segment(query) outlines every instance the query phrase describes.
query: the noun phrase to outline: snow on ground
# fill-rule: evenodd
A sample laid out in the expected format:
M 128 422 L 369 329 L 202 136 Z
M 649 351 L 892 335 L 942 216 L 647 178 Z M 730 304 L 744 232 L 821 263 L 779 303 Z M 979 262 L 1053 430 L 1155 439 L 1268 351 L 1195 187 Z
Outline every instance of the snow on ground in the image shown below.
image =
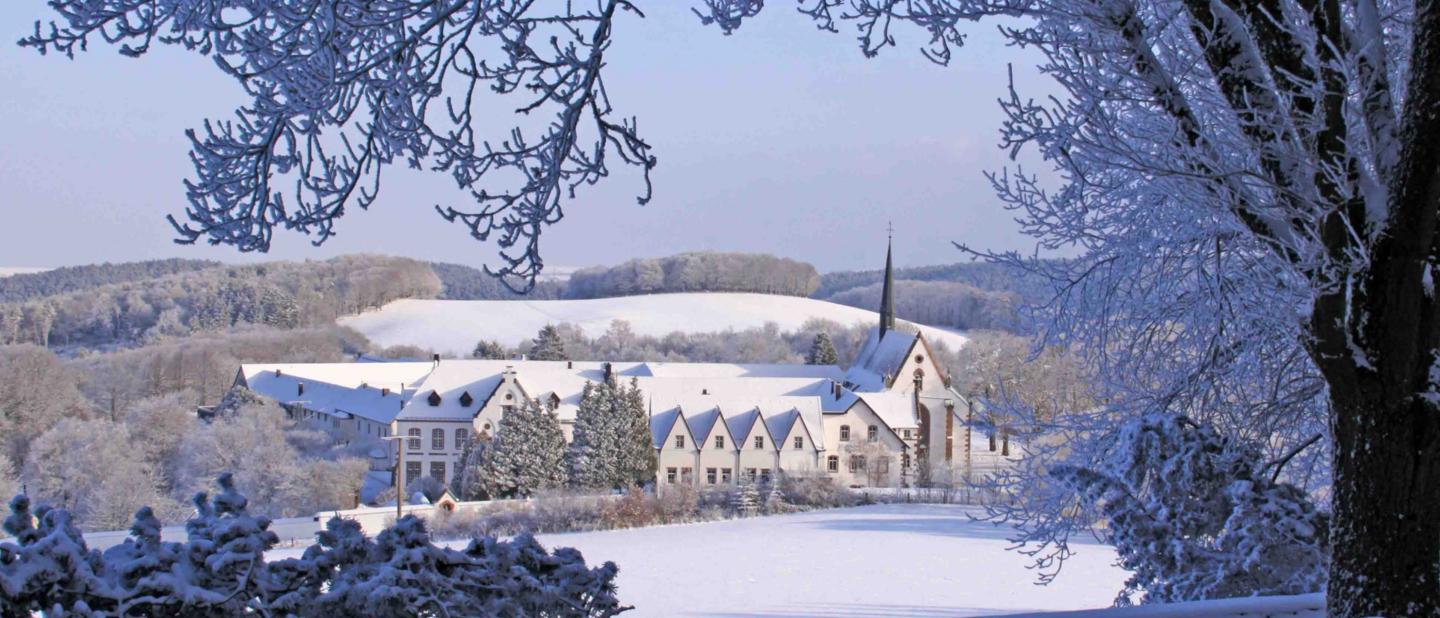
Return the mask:
M 398 300 L 372 312 L 341 318 L 338 323 L 354 328 L 382 346 L 409 344 L 459 356 L 468 355 L 478 340 L 489 339 L 511 346 L 532 338 L 544 325 L 568 322 L 579 326 L 590 336 L 600 336 L 614 320 L 627 320 L 637 334 L 661 336 L 677 331 L 690 333 L 738 330 L 776 323 L 782 331 L 795 331 L 811 318 L 827 319 L 843 324 L 875 324 L 879 318 L 875 312 L 808 298 L 746 293 L 678 293 L 581 300 L 512 301 Z M 965 336 L 946 329 L 924 326 L 920 328 L 931 341 L 944 341 L 954 350 L 965 343 Z
M 637 608 L 626 616 L 793 617 L 968 616 L 1109 606 L 1127 575 L 1113 564 L 1114 552 L 1104 545 L 1073 544 L 1076 553 L 1060 578 L 1050 586 L 1037 586 L 1025 556 L 1006 550 L 1005 529 L 967 519 L 974 506 L 894 504 L 687 525 L 542 536 L 546 547 L 574 546 L 593 564 L 612 559 L 621 567 L 617 582 L 622 601 Z
M 0 266 L 0 278 L 21 274 L 27 274 L 44 272 L 52 269 L 45 267 L 28 267 L 6 266 Z
M 1049 586 L 1037 586 L 1025 556 L 1006 550 L 1005 529 L 968 520 L 975 508 L 955 505 L 894 504 L 715 522 L 595 532 L 542 535 L 539 540 L 549 548 L 575 546 L 593 566 L 609 559 L 621 567 L 617 582 L 622 601 L 637 608 L 625 616 L 786 617 L 836 618 L 962 616 L 1107 607 L 1127 575 L 1115 565 L 1111 548 L 1096 544 L 1071 544 L 1076 553 L 1059 579 Z M 302 548 L 270 551 L 269 560 L 300 556 Z

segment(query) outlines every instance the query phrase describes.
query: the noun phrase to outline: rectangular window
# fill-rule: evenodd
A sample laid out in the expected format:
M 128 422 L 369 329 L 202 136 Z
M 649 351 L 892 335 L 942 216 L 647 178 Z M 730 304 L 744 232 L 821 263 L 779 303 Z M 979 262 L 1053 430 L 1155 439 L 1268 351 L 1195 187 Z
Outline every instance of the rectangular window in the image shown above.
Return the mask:
M 410 462 L 406 462 L 406 466 L 403 487 L 408 487 L 422 475 L 422 466 L 420 462 L 416 461 L 412 461 Z
M 866 458 L 862 455 L 852 455 L 849 461 L 849 471 L 853 473 L 863 471 L 866 469 Z
M 908 440 L 912 439 L 912 430 L 906 428 L 903 432 L 903 438 Z
M 421 430 L 417 428 L 412 428 L 407 431 L 407 448 L 413 451 L 417 451 L 421 449 Z
M 767 468 L 762 468 L 760 471 L 760 482 L 763 484 L 769 484 L 771 480 L 771 469 Z
M 882 457 L 877 460 L 877 469 L 880 474 L 887 474 L 889 471 L 889 457 Z
M 432 450 L 444 450 L 445 446 L 445 433 L 443 429 L 437 429 L 432 429 Z
M 717 469 L 712 467 L 713 468 L 707 468 L 706 472 L 707 476 L 706 479 L 708 484 L 712 485 L 716 484 L 717 478 Z
M 799 450 L 804 448 L 804 438 L 799 436 L 798 436 L 793 439 L 793 448 Z
M 839 440 L 843 442 L 848 442 L 850 439 L 850 427 L 847 425 L 841 425 L 839 435 Z
M 838 473 L 839 469 L 839 460 L 838 456 L 832 456 L 827 457 L 827 468 L 829 472 L 834 473 Z
M 754 440 L 754 449 L 764 449 L 764 436 L 756 436 Z
M 468 445 L 470 432 L 469 428 L 460 428 L 455 430 L 455 441 L 457 450 L 464 451 Z
M 748 468 L 746 472 L 750 481 L 753 482 L 757 479 L 758 474 L 756 468 Z
M 446 478 L 446 462 L 436 462 L 430 463 L 430 476 L 444 485 Z
M 692 468 L 686 467 L 681 468 L 681 479 L 683 483 L 688 484 L 694 484 L 694 477 Z
M 684 435 L 676 435 L 674 442 L 676 449 L 681 449 L 685 448 L 685 439 Z
M 722 483 L 727 484 L 732 484 L 732 469 L 727 467 L 728 468 L 721 468 L 721 479 Z
M 667 482 L 671 484 L 676 483 L 677 479 L 677 468 L 673 467 L 667 467 Z
M 714 444 L 716 449 L 723 449 L 725 446 L 725 439 L 723 435 L 715 436 Z

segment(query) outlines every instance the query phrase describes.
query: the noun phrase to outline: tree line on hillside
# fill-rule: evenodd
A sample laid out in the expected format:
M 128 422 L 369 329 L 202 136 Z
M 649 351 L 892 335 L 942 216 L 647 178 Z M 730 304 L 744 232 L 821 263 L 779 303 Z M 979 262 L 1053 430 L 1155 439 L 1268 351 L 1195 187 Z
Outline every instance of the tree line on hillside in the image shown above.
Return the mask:
M 205 270 L 220 267 L 221 263 L 213 261 L 173 258 L 169 259 L 112 264 L 108 263 L 65 267 L 34 273 L 24 273 L 0 278 L 0 303 L 19 302 L 41 297 L 58 295 L 113 284 L 157 278 L 181 273 Z
M 819 274 L 812 265 L 799 261 L 762 254 L 707 252 L 691 252 L 660 258 L 633 259 L 615 266 L 581 269 L 570 276 L 566 290 L 566 298 L 581 299 L 659 293 L 698 292 L 749 292 L 808 297 L 820 284 Z
M 431 298 L 440 292 L 440 282 L 426 263 L 402 258 L 354 255 L 322 261 L 286 262 L 230 266 L 173 274 L 147 280 L 112 284 L 16 303 L 0 303 L 0 345 L 15 343 L 88 348 L 127 347 L 203 331 L 218 331 L 245 325 L 261 325 L 284 329 L 329 324 L 339 317 L 383 305 L 399 298 Z
M 968 330 L 981 329 L 1023 331 L 1023 324 L 1018 320 L 1016 311 L 1021 301 L 1017 294 L 984 290 L 965 283 L 946 281 L 902 280 L 895 281 L 894 295 L 896 315 L 904 319 L 924 324 Z M 877 282 L 843 291 L 825 299 L 832 302 L 878 312 L 884 283 Z

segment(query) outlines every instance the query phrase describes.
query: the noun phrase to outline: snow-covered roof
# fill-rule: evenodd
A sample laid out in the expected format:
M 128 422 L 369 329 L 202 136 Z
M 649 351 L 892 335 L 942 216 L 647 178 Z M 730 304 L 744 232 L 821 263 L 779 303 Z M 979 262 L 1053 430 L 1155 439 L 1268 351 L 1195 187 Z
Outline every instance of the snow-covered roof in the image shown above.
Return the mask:
M 913 396 L 908 393 L 899 393 L 893 394 L 887 393 L 859 393 L 858 398 L 862 401 L 886 424 L 895 430 L 918 427 L 918 422 L 915 414 Z
M 414 394 L 407 401 L 398 418 L 407 421 L 431 420 L 448 421 L 466 421 L 474 419 L 503 381 L 503 371 L 477 371 L 461 362 L 441 362 L 415 387 Z M 431 393 L 438 395 L 440 399 L 432 405 Z M 465 394 L 469 395 L 467 406 L 466 401 Z
M 811 381 L 820 378 L 838 378 L 843 374 L 839 367 L 832 365 L 772 364 L 692 363 L 647 362 L 642 365 L 645 372 L 640 375 L 663 378 L 802 378 Z
M 869 335 L 856 360 L 846 372 L 844 379 L 855 390 L 863 392 L 874 392 L 886 390 L 885 377 L 894 378 L 906 360 L 918 337 L 917 333 L 889 329 L 882 338 L 878 327 L 870 330 Z
M 731 415 L 726 417 L 727 427 L 730 434 L 738 444 L 746 441 L 755 427 L 764 423 L 758 423 L 762 418 L 759 408 L 757 407 L 746 411 Z
M 404 392 L 398 390 L 399 382 L 394 389 L 373 385 L 362 381 L 353 385 L 339 385 L 308 377 L 314 375 L 336 378 L 352 378 L 339 372 L 320 370 L 316 372 L 275 370 L 274 366 L 262 371 L 259 366 L 247 365 L 242 367 L 246 385 L 253 391 L 287 405 L 298 405 L 308 410 L 341 418 L 355 416 L 383 424 L 389 424 L 401 410 L 404 400 Z
M 707 409 L 702 405 L 697 408 L 686 407 L 682 404 L 679 408 L 684 415 L 697 445 L 707 444 L 712 433 L 718 428 L 722 431 L 729 433 L 724 427 L 724 418 L 719 408 L 712 406 Z
M 650 428 L 652 435 L 653 444 L 656 449 L 663 448 L 666 439 L 669 435 L 678 419 L 682 418 L 680 410 L 677 408 L 661 412 L 650 417 Z

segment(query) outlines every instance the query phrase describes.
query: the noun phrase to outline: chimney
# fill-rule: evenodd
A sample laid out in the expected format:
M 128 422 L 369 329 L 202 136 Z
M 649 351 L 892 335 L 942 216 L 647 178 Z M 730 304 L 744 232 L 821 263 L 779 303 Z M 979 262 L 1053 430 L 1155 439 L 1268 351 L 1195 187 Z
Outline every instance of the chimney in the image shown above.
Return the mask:
M 842 393 L 842 385 L 838 382 L 832 381 L 832 389 L 833 397 L 837 400 L 841 399 Z
M 567 359 L 567 369 L 573 369 L 573 361 L 568 361 Z
M 608 381 L 613 378 L 613 367 L 611 363 L 607 361 L 602 364 L 604 380 Z
M 282 375 L 282 371 L 278 368 L 274 370 L 274 373 L 275 377 L 279 377 Z
M 390 394 L 390 389 L 387 387 L 381 390 L 382 397 L 387 396 Z
M 304 394 L 304 384 L 297 381 L 297 396 L 300 396 Z

